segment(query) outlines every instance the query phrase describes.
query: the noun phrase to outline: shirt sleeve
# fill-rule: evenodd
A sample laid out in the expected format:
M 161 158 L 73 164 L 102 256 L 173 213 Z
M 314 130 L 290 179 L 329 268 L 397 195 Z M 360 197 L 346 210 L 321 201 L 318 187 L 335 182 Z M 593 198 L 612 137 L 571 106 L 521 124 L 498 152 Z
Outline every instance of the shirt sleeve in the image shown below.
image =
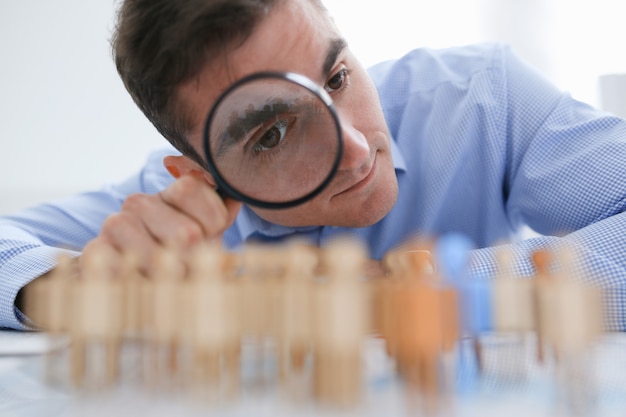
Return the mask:
M 511 245 L 517 259 L 516 268 L 518 273 L 528 276 L 534 274 L 529 255 L 540 247 L 556 249 L 566 244 L 579 254 L 573 270 L 578 270 L 593 284 L 602 285 L 607 295 L 607 325 L 614 330 L 626 330 L 626 162 L 626 121 L 613 115 L 593 108 L 559 91 L 513 55 L 507 50 L 503 51 L 505 66 L 507 121 L 506 171 L 503 190 L 506 208 L 510 222 L 515 225 L 525 224 L 544 236 Z M 476 251 L 473 267 L 483 273 L 495 273 L 495 248 Z
M 67 252 L 74 256 L 80 253 L 85 244 L 98 235 L 102 223 L 109 215 L 119 211 L 123 202 L 128 195 L 135 193 L 156 193 L 174 181 L 161 162 L 164 156 L 177 153 L 172 147 L 153 152 L 143 168 L 136 174 L 121 183 L 104 187 L 98 191 L 85 193 L 27 209 L 11 215 L 0 217 L 0 328 L 24 329 L 28 327 L 26 318 L 15 306 L 15 300 L 19 290 L 35 278 L 40 276 L 53 268 L 60 253 Z

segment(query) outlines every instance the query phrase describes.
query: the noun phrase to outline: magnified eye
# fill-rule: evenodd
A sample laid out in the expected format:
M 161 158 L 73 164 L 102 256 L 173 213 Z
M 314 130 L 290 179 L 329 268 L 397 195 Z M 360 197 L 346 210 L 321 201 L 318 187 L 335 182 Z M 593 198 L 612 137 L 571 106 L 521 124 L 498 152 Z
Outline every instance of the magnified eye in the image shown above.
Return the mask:
M 281 120 L 273 125 L 270 129 L 266 131 L 256 143 L 254 147 L 254 151 L 264 151 L 269 150 L 277 146 L 284 139 L 287 129 L 287 120 Z

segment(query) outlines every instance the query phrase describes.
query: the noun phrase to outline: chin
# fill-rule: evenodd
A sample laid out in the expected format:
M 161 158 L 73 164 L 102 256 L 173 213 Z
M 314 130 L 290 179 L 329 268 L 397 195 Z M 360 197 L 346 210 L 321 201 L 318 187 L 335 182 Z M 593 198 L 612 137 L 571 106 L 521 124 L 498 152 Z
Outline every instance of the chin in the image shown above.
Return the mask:
M 398 195 L 398 185 L 394 175 L 389 181 L 384 182 L 385 186 L 380 187 L 361 201 L 345 201 L 338 205 L 324 203 L 318 204 L 314 202 L 306 203 L 301 206 L 280 210 L 273 210 L 253 208 L 257 215 L 269 222 L 290 227 L 315 226 L 321 225 L 356 228 L 368 227 L 380 221 L 389 213 L 396 203 Z
M 341 210 L 341 215 L 336 210 L 332 210 L 324 216 L 319 217 L 320 210 L 316 210 L 314 215 L 303 216 L 296 212 L 298 208 L 269 211 L 254 209 L 256 213 L 266 220 L 281 225 L 291 227 L 313 226 L 319 225 L 354 228 L 368 227 L 378 222 L 384 218 L 394 206 L 397 199 L 397 189 L 386 193 L 371 200 L 358 205 L 352 205 L 347 209 Z
M 350 210 L 347 215 L 340 224 L 335 224 L 334 226 L 357 228 L 367 227 L 377 223 L 383 219 L 391 210 L 394 206 L 397 200 L 398 194 L 397 184 L 394 186 L 382 192 L 372 196 L 366 201 L 357 206 L 358 210 Z

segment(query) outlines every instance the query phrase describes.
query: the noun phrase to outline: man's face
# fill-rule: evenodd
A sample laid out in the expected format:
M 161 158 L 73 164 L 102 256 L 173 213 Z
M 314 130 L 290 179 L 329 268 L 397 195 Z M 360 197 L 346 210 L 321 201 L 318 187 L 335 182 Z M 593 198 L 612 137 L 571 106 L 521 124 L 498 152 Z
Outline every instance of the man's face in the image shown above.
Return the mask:
M 203 154 L 202 133 L 206 116 L 217 97 L 236 80 L 253 73 L 263 71 L 293 72 L 303 74 L 325 88 L 333 100 L 341 121 L 344 143 L 344 152 L 337 174 L 329 185 L 312 200 L 291 209 L 272 210 L 252 208 L 258 215 L 268 221 L 287 226 L 326 225 L 353 227 L 364 227 L 379 221 L 395 205 L 398 189 L 391 154 L 388 131 L 374 86 L 365 70 L 353 56 L 327 13 L 320 10 L 309 0 L 287 0 L 279 3 L 257 27 L 250 38 L 242 45 L 229 53 L 226 59 L 216 59 L 202 71 L 198 78 L 184 85 L 178 92 L 179 98 L 192 110 L 195 126 L 190 136 L 191 143 L 199 154 Z

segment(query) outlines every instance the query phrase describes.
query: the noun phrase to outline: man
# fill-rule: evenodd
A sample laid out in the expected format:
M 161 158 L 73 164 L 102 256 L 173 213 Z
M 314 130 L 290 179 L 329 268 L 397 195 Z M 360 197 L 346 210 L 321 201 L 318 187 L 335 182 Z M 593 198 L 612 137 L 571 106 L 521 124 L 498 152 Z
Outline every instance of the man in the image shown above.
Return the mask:
M 626 122 L 577 102 L 550 85 L 500 45 L 484 45 L 440 51 L 418 50 L 397 61 L 380 64 L 367 73 L 355 58 L 325 9 L 317 0 L 124 1 L 113 43 L 118 71 L 136 103 L 159 130 L 183 155 L 178 155 L 171 149 L 153 154 L 140 174 L 117 186 L 5 217 L 0 223 L 0 326 L 23 328 L 27 319 L 14 304 L 19 290 L 52 268 L 59 250 L 90 251 L 104 245 L 121 252 L 131 249 L 140 255 L 142 269 L 149 275 L 152 255 L 158 247 L 166 245 L 186 249 L 205 239 L 221 239 L 226 247 L 234 248 L 249 240 L 278 240 L 296 235 L 321 245 L 337 234 L 350 232 L 367 242 L 371 258 L 379 259 L 390 249 L 412 237 L 456 231 L 468 235 L 480 249 L 473 252 L 473 271 L 485 275 L 495 271 L 495 250 L 490 246 L 513 238 L 525 224 L 546 236 L 512 244 L 517 259 L 516 270 L 522 275 L 533 274 L 529 255 L 539 247 L 555 248 L 565 244 L 575 245 L 581 254 L 580 263 L 592 269 L 594 279 L 619 293 L 626 282 L 626 163 Z M 213 177 L 207 172 L 202 149 L 203 122 L 217 97 L 235 81 L 259 71 L 286 71 L 304 74 L 324 88 L 333 99 L 341 121 L 345 150 L 336 176 L 327 188 L 312 200 L 294 208 L 275 210 L 252 208 L 217 194 Z M 612 328 L 626 327 L 619 309 L 611 312 L 609 323 Z M 611 307 L 619 307 L 620 299 L 613 297 Z

